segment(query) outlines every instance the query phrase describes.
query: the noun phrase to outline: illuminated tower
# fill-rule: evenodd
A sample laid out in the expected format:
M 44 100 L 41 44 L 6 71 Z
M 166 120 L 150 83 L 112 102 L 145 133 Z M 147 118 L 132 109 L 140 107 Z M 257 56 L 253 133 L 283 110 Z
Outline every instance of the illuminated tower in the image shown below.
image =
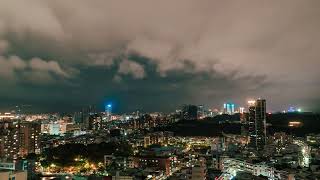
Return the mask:
M 224 103 L 223 108 L 223 114 L 226 114 L 227 112 L 227 105 L 228 104 Z
M 231 114 L 232 108 L 230 107 L 232 107 L 230 103 L 227 103 L 227 114 Z
M 234 114 L 235 110 L 235 104 L 231 104 L 231 113 L 229 114 Z
M 108 104 L 106 105 L 105 106 L 105 112 L 108 117 L 111 117 L 112 113 L 112 104 Z
M 248 111 L 249 109 L 249 117 L 248 121 L 249 125 L 249 132 L 250 140 L 249 147 L 253 148 L 257 150 L 262 150 L 266 142 L 266 100 L 259 99 L 255 101 L 248 101 L 249 106 Z
M 227 114 L 231 115 L 234 114 L 235 110 L 235 104 L 231 103 L 224 103 L 224 112 L 222 113 Z

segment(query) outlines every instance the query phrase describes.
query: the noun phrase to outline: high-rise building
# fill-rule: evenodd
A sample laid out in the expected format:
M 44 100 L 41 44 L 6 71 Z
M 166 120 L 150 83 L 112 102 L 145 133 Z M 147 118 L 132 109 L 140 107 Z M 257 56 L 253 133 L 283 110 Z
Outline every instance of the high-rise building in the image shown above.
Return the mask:
M 28 155 L 26 154 L 32 153 L 39 154 L 40 152 L 40 141 L 41 125 L 40 123 L 32 122 L 27 122 L 25 123 L 21 123 L 20 128 L 20 136 L 22 143 L 21 142 L 22 147 L 23 155 Z
M 263 149 L 266 142 L 266 100 L 262 99 L 257 99 L 259 100 L 252 101 L 248 101 L 249 107 L 248 109 L 249 111 L 248 123 L 249 129 L 248 128 L 250 138 L 249 147 L 253 148 L 257 150 L 261 150 Z
M 182 111 L 182 119 L 187 120 L 197 120 L 198 118 L 198 106 L 194 105 L 184 105 Z
M 105 104 L 105 112 L 108 117 L 112 115 L 112 105 L 111 104 L 107 104 L 106 106 Z
M 1 143 L 2 145 L 0 149 L 0 155 L 2 158 L 11 159 L 17 159 L 18 157 L 22 157 L 28 154 L 32 153 L 36 153 L 36 154 L 40 153 L 40 139 L 41 125 L 38 123 L 30 122 L 26 122 L 22 123 L 19 121 L 12 121 L 10 122 L 1 122 Z
M 234 114 L 235 110 L 235 104 L 231 103 L 224 103 L 223 111 L 225 111 L 222 113 L 227 114 L 231 115 Z
M 93 114 L 89 116 L 89 120 L 87 121 L 89 121 L 88 125 L 87 130 L 92 130 L 96 131 L 101 130 L 104 128 L 102 118 L 99 114 Z
M 19 147 L 20 142 L 19 129 L 19 124 L 13 121 L 4 121 L 2 122 L 1 123 L 1 142 L 2 140 L 1 147 L 2 145 L 0 154 L 1 158 L 10 159 L 16 159 L 18 156 L 20 148 Z
M 73 117 L 73 120 L 75 124 L 79 124 L 83 126 L 83 127 L 87 127 L 89 122 L 88 123 L 90 115 L 98 113 L 97 112 L 95 106 L 89 105 L 89 106 L 82 108 L 80 112 L 76 112 Z

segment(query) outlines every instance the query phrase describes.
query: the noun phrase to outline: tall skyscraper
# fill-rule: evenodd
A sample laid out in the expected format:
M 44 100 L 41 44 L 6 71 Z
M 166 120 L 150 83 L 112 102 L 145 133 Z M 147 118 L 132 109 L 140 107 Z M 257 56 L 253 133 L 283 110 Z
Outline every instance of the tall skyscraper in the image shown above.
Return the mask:
M 1 124 L 1 147 L 0 158 L 9 159 L 15 159 L 18 157 L 20 150 L 20 131 L 19 133 L 20 126 L 17 122 L 11 121 L 2 121 Z
M 249 116 L 248 120 L 249 126 L 249 134 L 250 138 L 249 147 L 253 148 L 257 150 L 261 150 L 263 149 L 266 142 L 266 100 L 262 99 L 257 99 L 259 100 L 252 101 L 248 101 L 249 106 L 248 111 L 249 109 Z
M 25 122 L 20 124 L 20 137 L 22 142 L 22 155 L 26 155 L 30 153 L 40 154 L 40 138 L 41 128 L 41 124 L 36 122 Z
M 105 112 L 108 117 L 110 117 L 112 114 L 112 104 L 108 104 L 106 105 L 105 106 Z
M 224 103 L 224 114 L 229 114 L 230 115 L 234 114 L 235 110 L 235 104 L 231 103 Z
M 95 109 L 95 106 L 90 105 L 88 106 L 87 106 L 83 108 L 82 108 L 80 112 L 76 112 L 73 117 L 73 119 L 74 123 L 75 123 L 81 126 L 81 129 L 85 129 L 88 128 L 89 124 L 89 118 L 92 114 L 93 115 L 97 113 L 96 107 Z

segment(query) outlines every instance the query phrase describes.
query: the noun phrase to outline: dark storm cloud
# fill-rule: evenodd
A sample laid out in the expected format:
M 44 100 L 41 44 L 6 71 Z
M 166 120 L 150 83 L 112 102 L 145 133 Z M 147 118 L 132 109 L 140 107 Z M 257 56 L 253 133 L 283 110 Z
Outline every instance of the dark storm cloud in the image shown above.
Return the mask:
M 290 104 L 295 105 L 303 105 L 309 108 L 314 108 L 315 100 L 309 100 L 319 94 L 320 85 L 319 76 L 320 55 L 318 50 L 320 46 L 320 2 L 316 0 L 302 1 L 298 0 L 270 1 L 233 0 L 225 1 L 203 0 L 151 1 L 147 0 L 129 1 L 109 0 L 87 1 L 81 0 L 73 1 L 57 0 L 53 1 L 33 0 L 26 1 L 12 0 L 2 0 L 0 4 L 0 82 L 8 84 L 11 80 L 10 88 L 24 88 L 30 84 L 32 90 L 49 96 L 52 87 L 58 87 L 58 92 L 68 92 L 68 97 L 63 93 L 57 93 L 56 98 L 65 104 L 80 103 L 76 96 L 84 101 L 97 102 L 114 94 L 124 103 L 146 106 L 157 102 L 160 109 L 170 104 L 193 103 L 214 105 L 231 99 L 240 103 L 251 97 L 266 97 L 274 109 Z M 18 90 L 10 92 L 1 87 L 1 97 L 21 98 L 25 94 Z M 87 97 L 85 88 L 95 92 L 94 101 Z M 29 99 L 35 98 L 30 91 Z M 176 98 L 175 102 L 171 103 L 172 97 Z

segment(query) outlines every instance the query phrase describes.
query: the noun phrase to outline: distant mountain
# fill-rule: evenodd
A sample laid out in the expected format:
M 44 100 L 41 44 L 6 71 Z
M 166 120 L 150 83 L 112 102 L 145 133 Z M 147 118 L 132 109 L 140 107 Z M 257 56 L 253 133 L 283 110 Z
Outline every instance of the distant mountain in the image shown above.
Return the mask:
M 191 121 L 183 120 L 173 124 L 167 127 L 158 128 L 155 130 L 165 130 L 174 132 L 177 136 L 206 136 L 210 137 L 222 135 L 222 132 L 229 134 L 241 134 L 241 124 L 239 123 L 240 119 L 239 114 L 233 115 L 222 115 L 216 116 L 212 118 L 208 118 L 201 120 L 197 120 Z M 284 114 L 281 113 L 277 114 L 267 114 L 267 123 L 271 126 L 268 126 L 267 130 L 268 134 L 272 134 L 276 132 L 284 132 L 298 136 L 303 136 L 310 133 L 320 133 L 320 115 L 311 113 L 288 113 Z M 302 127 L 289 127 L 289 122 L 293 121 L 297 121 L 302 123 Z
M 319 114 L 309 113 L 290 113 L 282 114 L 284 113 L 280 113 L 278 114 L 271 114 L 267 115 L 267 123 L 270 123 L 272 126 L 268 128 L 268 132 L 272 133 L 281 131 L 298 136 L 304 136 L 305 134 L 312 133 L 320 133 L 320 116 Z M 289 127 L 289 122 L 301 122 L 303 126 L 299 127 Z

